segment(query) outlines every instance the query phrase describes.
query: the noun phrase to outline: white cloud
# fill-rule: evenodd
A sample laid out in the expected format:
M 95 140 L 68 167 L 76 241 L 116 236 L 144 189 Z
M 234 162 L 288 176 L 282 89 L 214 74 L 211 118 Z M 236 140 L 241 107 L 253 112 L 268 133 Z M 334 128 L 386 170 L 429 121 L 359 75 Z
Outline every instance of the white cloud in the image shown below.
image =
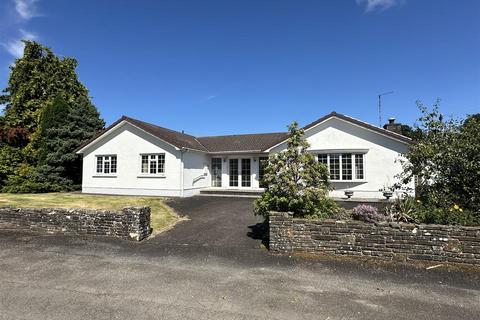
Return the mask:
M 214 99 L 218 96 L 214 95 L 210 95 L 212 96 L 208 96 L 205 100 L 206 101 Z
M 39 16 L 37 9 L 37 4 L 40 0 L 10 0 L 13 5 L 8 13 L 10 18 L 14 23 L 10 26 L 8 31 L 11 35 L 5 38 L 5 40 L 0 42 L 0 46 L 4 48 L 8 53 L 17 58 L 21 57 L 23 55 L 24 47 L 22 40 L 36 40 L 37 36 L 31 32 L 25 31 L 26 30 L 21 28 L 26 26 L 31 18 Z
M 14 0 L 15 5 L 15 9 L 19 16 L 23 19 L 28 20 L 35 16 L 37 16 L 36 3 L 39 0 Z
M 206 97 L 203 99 L 199 101 L 199 103 L 203 103 L 217 98 L 217 96 L 215 95 L 211 95 L 207 97 Z
M 3 44 L 3 45 L 8 52 L 12 55 L 17 58 L 21 57 L 23 55 L 24 47 L 24 43 L 20 40 L 34 40 L 36 39 L 36 35 L 32 33 L 26 31 L 22 29 L 20 29 L 20 38 L 15 39 Z
M 356 0 L 357 4 L 362 6 L 365 5 L 365 12 L 382 11 L 383 11 L 392 7 L 399 4 L 402 1 L 398 0 Z

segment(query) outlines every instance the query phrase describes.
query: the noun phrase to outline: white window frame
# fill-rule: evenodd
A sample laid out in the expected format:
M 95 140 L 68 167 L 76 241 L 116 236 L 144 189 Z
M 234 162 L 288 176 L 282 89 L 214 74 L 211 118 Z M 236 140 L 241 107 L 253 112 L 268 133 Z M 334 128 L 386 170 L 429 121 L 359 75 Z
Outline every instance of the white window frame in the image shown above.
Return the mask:
M 95 155 L 95 169 L 94 167 L 95 176 L 107 176 L 114 177 L 117 175 L 118 171 L 118 158 L 117 154 L 98 154 L 100 155 Z M 98 159 L 102 157 L 102 167 L 101 172 L 98 172 Z M 112 157 L 115 157 L 115 172 L 112 172 Z M 105 174 L 105 164 L 108 163 L 109 165 L 109 172 Z
M 319 161 L 319 155 L 327 155 L 327 165 L 328 172 L 330 176 L 330 156 L 334 154 L 339 156 L 339 179 L 330 179 L 330 181 L 335 182 L 366 182 L 366 153 L 362 152 L 340 151 L 335 150 L 335 151 L 316 152 L 316 160 Z M 343 155 L 348 153 L 351 157 L 351 173 L 352 179 L 343 179 Z M 357 174 L 356 169 L 356 155 L 362 155 L 363 173 L 363 179 L 356 179 Z
M 139 177 L 165 177 L 166 167 L 166 158 L 165 153 L 142 153 L 139 158 L 140 164 L 139 169 L 139 173 L 140 171 Z M 155 173 L 151 173 L 152 156 L 156 156 L 154 160 L 156 164 L 156 171 Z M 147 161 L 147 172 L 143 172 L 143 158 L 148 156 Z M 159 172 L 160 157 L 163 157 L 163 171 Z

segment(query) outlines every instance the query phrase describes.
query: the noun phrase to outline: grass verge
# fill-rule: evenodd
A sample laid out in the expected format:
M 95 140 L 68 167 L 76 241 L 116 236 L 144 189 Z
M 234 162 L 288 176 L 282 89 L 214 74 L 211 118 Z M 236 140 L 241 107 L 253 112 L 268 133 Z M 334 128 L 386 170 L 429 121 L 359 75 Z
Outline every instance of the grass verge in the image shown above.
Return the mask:
M 22 207 L 65 208 L 78 208 L 99 209 L 120 210 L 124 207 L 133 206 L 149 206 L 151 209 L 151 226 L 154 234 L 170 229 L 181 219 L 170 207 L 165 204 L 165 199 L 156 197 L 125 196 L 105 195 L 94 195 L 75 193 L 54 193 L 32 194 L 12 194 L 0 193 L 0 206 Z

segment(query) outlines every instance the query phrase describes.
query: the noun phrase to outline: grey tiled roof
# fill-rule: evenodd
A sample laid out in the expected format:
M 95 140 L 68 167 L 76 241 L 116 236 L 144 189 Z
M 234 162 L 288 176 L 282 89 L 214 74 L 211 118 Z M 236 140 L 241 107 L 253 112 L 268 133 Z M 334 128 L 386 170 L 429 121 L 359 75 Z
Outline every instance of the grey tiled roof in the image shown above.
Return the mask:
M 217 136 L 201 137 L 197 138 L 200 143 L 206 147 L 211 153 L 228 152 L 243 152 L 250 151 L 261 152 L 270 147 L 287 139 L 288 133 L 284 132 L 282 133 L 271 133 L 249 134 L 237 135 Z
M 180 132 L 169 129 L 131 118 L 124 116 L 123 115 L 122 119 L 159 138 L 179 148 L 185 148 L 192 149 L 200 151 L 208 152 L 208 150 L 198 141 L 196 137 Z
M 288 139 L 288 132 L 233 135 L 217 136 L 197 137 L 155 125 L 125 116 L 122 117 L 104 130 L 98 135 L 81 145 L 77 150 L 81 149 L 95 140 L 121 122 L 126 121 L 178 148 L 185 148 L 210 153 L 249 152 L 262 152 Z M 336 117 L 353 124 L 382 134 L 407 143 L 411 143 L 411 139 L 404 136 L 344 115 L 333 112 L 311 123 L 303 128 L 307 130 L 324 121 L 332 117 Z

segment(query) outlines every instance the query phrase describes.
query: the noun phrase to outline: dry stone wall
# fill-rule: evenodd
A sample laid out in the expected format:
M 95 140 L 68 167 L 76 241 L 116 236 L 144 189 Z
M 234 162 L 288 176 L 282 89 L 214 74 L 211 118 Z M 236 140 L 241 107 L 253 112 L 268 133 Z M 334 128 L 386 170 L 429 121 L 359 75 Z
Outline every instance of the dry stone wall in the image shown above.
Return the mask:
M 295 219 L 287 213 L 271 212 L 269 216 L 269 247 L 272 252 L 284 253 L 299 252 L 325 253 L 335 255 L 368 256 L 391 260 L 417 260 L 462 263 L 480 265 L 480 227 L 472 227 L 395 223 L 366 223 L 358 221 L 346 221 Z
M 136 241 L 140 241 L 149 236 L 151 232 L 150 225 L 150 207 L 126 207 L 120 211 L 108 210 L 74 209 L 52 208 L 22 208 L 0 207 L 0 228 L 8 228 L 25 229 L 53 233 L 71 234 L 80 235 L 89 235 L 112 236 Z

